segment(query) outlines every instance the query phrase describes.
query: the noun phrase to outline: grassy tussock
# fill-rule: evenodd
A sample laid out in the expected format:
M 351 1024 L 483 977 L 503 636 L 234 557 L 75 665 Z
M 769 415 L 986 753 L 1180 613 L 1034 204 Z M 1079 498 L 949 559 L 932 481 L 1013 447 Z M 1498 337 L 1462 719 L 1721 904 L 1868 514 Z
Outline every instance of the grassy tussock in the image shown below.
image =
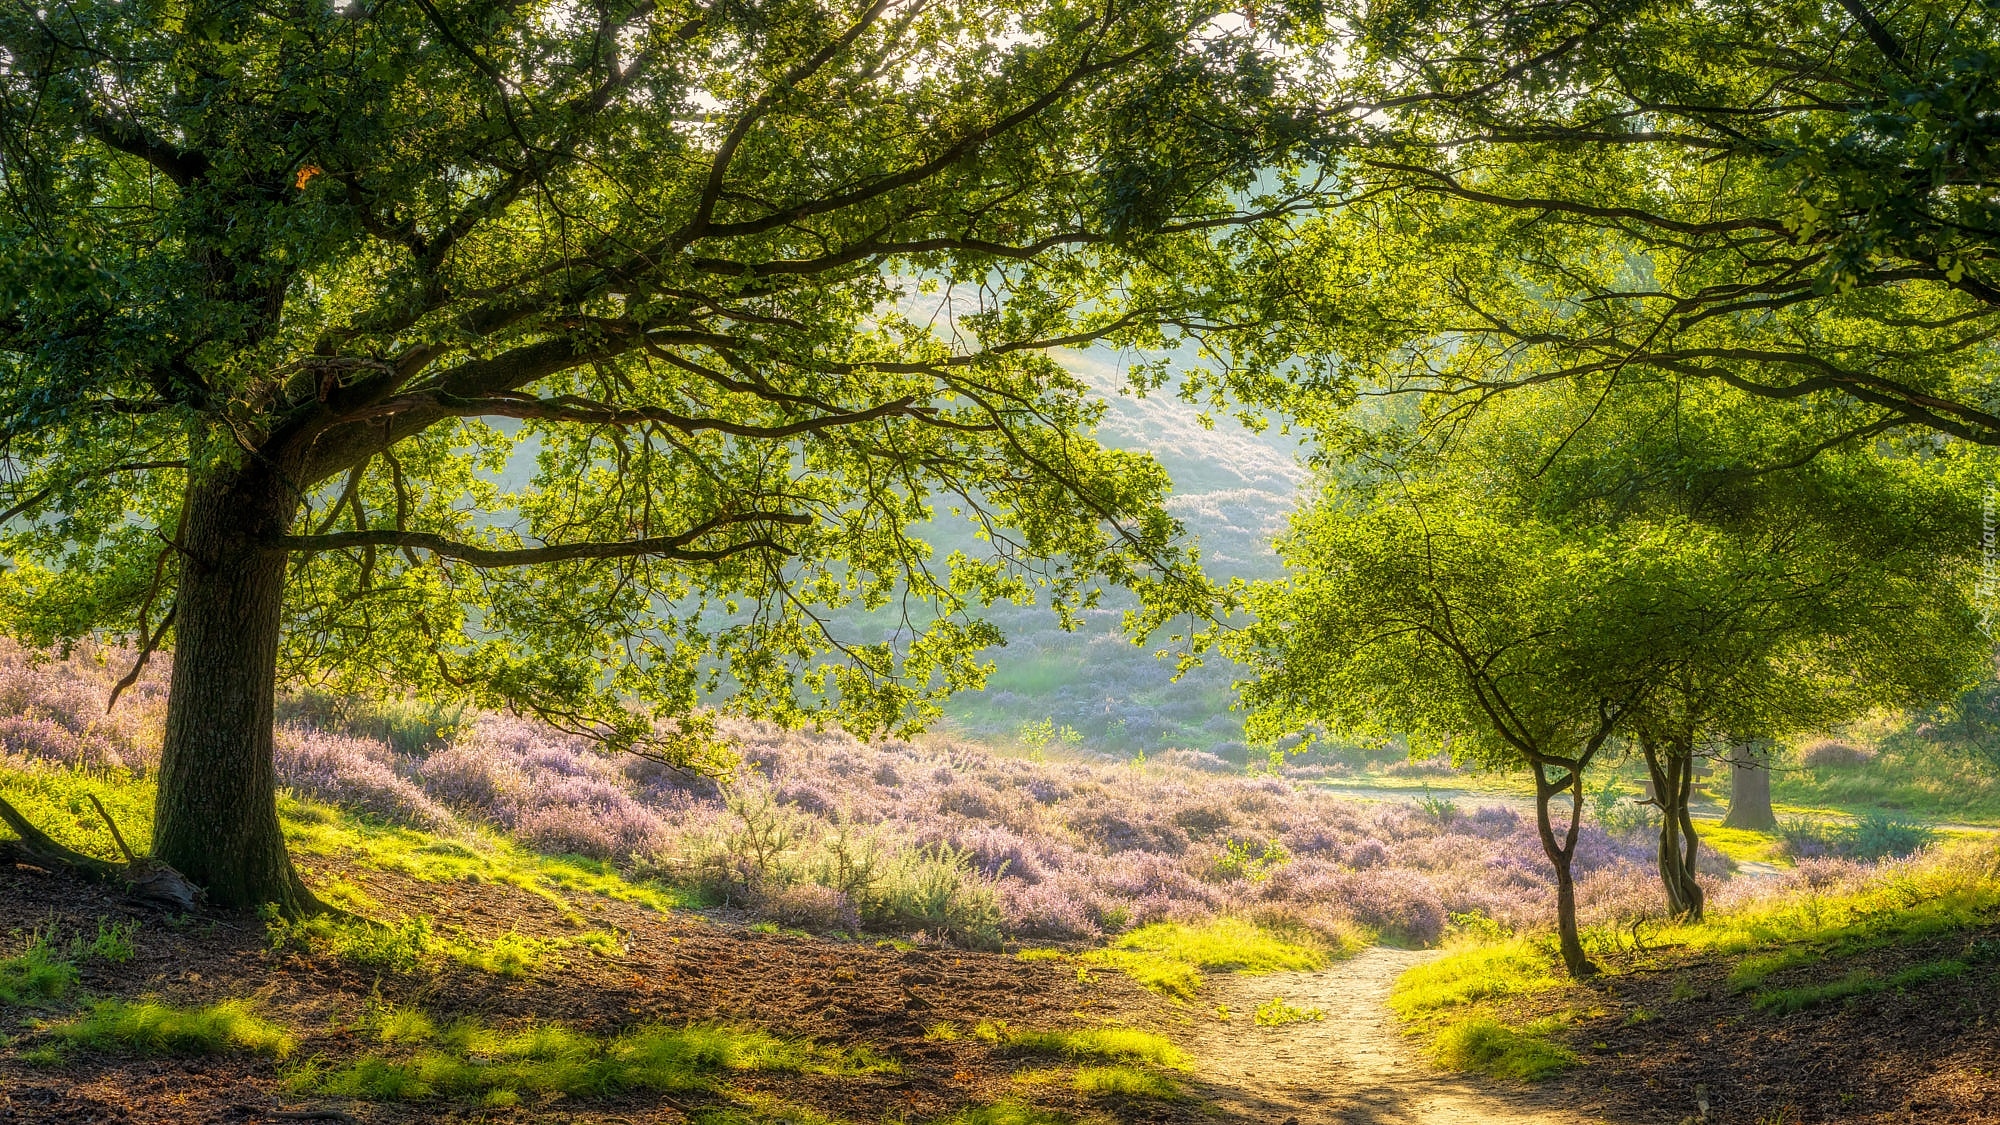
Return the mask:
M 974 1031 L 979 1038 L 1011 1053 L 1053 1056 L 1079 1061 L 1088 1060 L 1147 1064 L 1177 1070 L 1191 1070 L 1194 1061 L 1186 1052 L 1161 1036 L 1126 1028 L 1096 1028 L 1073 1030 L 1013 1029 L 1004 1022 L 982 1022 Z
M 100 920 L 94 937 L 77 936 L 64 944 L 54 923 L 32 930 L 20 954 L 0 959 L 0 1003 L 16 1005 L 42 1005 L 59 1000 L 67 995 L 79 977 L 77 962 L 92 958 L 121 964 L 135 955 L 132 937 L 139 923 Z
M 283 1058 L 291 1053 L 296 1041 L 287 1030 L 256 1015 L 248 1001 L 232 1000 L 199 1007 L 180 1008 L 149 1001 L 104 1000 L 97 1003 L 83 1016 L 50 1029 L 60 1040 L 74 1046 L 145 1055 L 199 1055 L 243 1051 Z
M 267 918 L 267 933 L 273 949 L 293 948 L 335 958 L 361 967 L 407 973 L 433 969 L 448 961 L 500 976 L 519 978 L 562 965 L 562 951 L 580 947 L 605 956 L 618 956 L 623 947 L 615 934 L 594 932 L 575 938 L 539 938 L 510 930 L 484 942 L 465 933 L 441 934 L 427 915 L 387 924 L 361 919 L 322 915 L 294 922 L 273 915 Z
M 1080 961 L 1122 970 L 1145 987 L 1183 1001 L 1191 999 L 1202 982 L 1203 971 L 1227 971 L 1253 974 L 1322 969 L 1332 958 L 1350 956 L 1364 944 L 1360 934 L 1342 935 L 1337 943 L 1309 931 L 1280 931 L 1238 918 L 1222 918 L 1203 924 L 1155 923 L 1120 937 L 1109 948 L 1082 953 Z
M 336 1066 L 315 1060 L 297 1069 L 289 1080 L 294 1091 L 388 1101 L 439 1099 L 478 1100 L 490 1105 L 512 1105 L 521 1095 L 566 1096 L 603 1095 L 635 1090 L 713 1090 L 725 1073 L 755 1071 L 849 1075 L 895 1071 L 895 1064 L 865 1049 L 839 1050 L 801 1039 L 785 1039 L 760 1030 L 721 1025 L 695 1025 L 678 1029 L 652 1024 L 609 1038 L 594 1037 L 552 1024 L 507 1031 L 493 1029 L 476 1020 L 460 1020 L 440 1028 L 422 1012 L 394 1009 L 378 1013 L 372 1023 L 376 1039 L 382 1046 L 407 1048 L 406 1052 L 373 1054 Z
M 1300 1008 L 1279 997 L 1274 997 L 1256 1006 L 1253 1016 L 1255 1026 L 1276 1027 L 1298 1022 L 1321 1021 L 1324 1017 L 1324 1010 L 1317 1008 Z
M 1490 1019 L 1476 1018 L 1455 1023 L 1438 1036 L 1432 1046 L 1433 1058 L 1446 1069 L 1477 1072 L 1522 1081 L 1535 1081 L 1556 1073 L 1579 1061 L 1577 1055 L 1547 1037 L 1553 1027 L 1544 1021 L 1520 1030 Z
M 1074 1088 L 1080 1092 L 1095 1096 L 1141 1097 L 1175 1101 L 1184 1095 L 1180 1085 L 1167 1076 L 1128 1067 L 1110 1066 L 1079 1068 L 1073 1078 Z
M 992 1105 L 969 1107 L 938 1121 L 934 1125 L 1073 1125 L 1072 1119 L 1065 1115 L 1009 1101 L 1003 1101 Z
M 1406 1019 L 1420 1018 L 1498 998 L 1539 992 L 1564 986 L 1568 983 L 1544 949 L 1528 938 L 1509 938 L 1490 943 L 1469 944 L 1457 947 L 1442 958 L 1408 970 L 1397 979 L 1389 999 L 1390 1008 Z
M 0 961 L 0 1002 L 15 1005 L 44 1004 L 61 998 L 67 994 L 78 978 L 78 969 L 73 961 L 56 948 L 54 930 L 51 926 L 48 930 L 38 929 L 31 934 L 22 952 Z

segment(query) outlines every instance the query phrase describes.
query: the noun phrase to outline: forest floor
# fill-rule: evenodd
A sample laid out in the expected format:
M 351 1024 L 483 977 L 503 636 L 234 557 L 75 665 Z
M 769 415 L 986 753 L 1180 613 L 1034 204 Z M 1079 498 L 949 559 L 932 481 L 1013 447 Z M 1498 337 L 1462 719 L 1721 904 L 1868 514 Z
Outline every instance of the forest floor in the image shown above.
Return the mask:
M 2000 984 L 1989 970 L 1772 1019 L 1723 989 L 1721 963 L 1625 973 L 1568 1033 L 1586 1057 L 1578 1068 L 1534 1086 L 1436 1072 L 1383 1006 L 1395 976 L 1437 954 L 1375 947 L 1317 972 L 1211 976 L 1190 1003 L 1175 1003 L 1108 969 L 1081 971 L 1073 961 L 762 932 L 684 910 L 669 913 L 589 893 L 546 894 L 496 882 L 427 882 L 380 870 L 320 868 L 378 903 L 380 917 L 445 919 L 459 941 L 529 952 L 478 966 L 447 958 L 399 967 L 364 967 L 328 948 L 275 943 L 261 919 L 215 912 L 174 921 L 60 873 L 0 866 L 0 927 L 16 934 L 125 935 L 130 952 L 106 957 L 69 945 L 80 977 L 45 1000 L 1 1008 L 16 1026 L 0 1048 L 0 1122 L 247 1124 L 307 1120 L 389 1123 L 456 1121 L 733 1125 L 892 1121 L 986 1125 L 1258 1123 L 1262 1125 L 1570 1125 L 1701 1121 L 1786 1125 L 1816 1121 L 1999 1122 Z M 182 1013 L 232 1001 L 287 1034 L 287 1047 L 120 1032 L 92 1040 L 69 1031 L 106 999 Z M 643 1027 L 718 1029 L 719 1054 L 681 1058 L 670 1077 L 632 1081 L 630 1036 Z M 1932 961 L 1966 947 L 1960 934 L 1873 955 Z M 1321 1017 L 1263 1027 L 1252 1013 L 1274 999 Z M 1714 1102 L 1711 1117 L 1699 1118 L 1696 1085 Z M 0 970 L 0 992 L 23 985 Z M 593 949 L 585 935 L 617 934 Z
M 1513 1002 L 1503 1021 L 1516 1026 L 1551 1017 L 1565 1024 L 1557 1038 L 1583 1057 L 1579 1065 L 1539 1084 L 1541 1093 L 1598 1119 L 1636 1123 L 1699 1121 L 1719 1125 L 1802 1125 L 1821 1122 L 1995 1125 L 2000 1113 L 2000 921 L 1911 941 L 1861 943 L 1794 966 L 1784 966 L 1753 988 L 1742 981 L 1748 959 L 1711 953 L 1649 957 L 1644 965 L 1612 965 L 1616 974 L 1585 990 L 1591 1001 L 1579 1005 L 1577 995 Z

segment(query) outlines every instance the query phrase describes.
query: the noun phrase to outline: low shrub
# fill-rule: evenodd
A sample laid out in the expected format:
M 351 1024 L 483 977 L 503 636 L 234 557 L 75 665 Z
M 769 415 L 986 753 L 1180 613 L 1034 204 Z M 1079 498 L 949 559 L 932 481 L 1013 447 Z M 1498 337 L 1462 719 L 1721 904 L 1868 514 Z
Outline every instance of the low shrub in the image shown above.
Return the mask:
M 1834 856 L 1869 861 L 1910 856 L 1935 841 L 1938 833 L 1927 825 L 1888 812 L 1872 811 L 1847 824 L 1829 823 L 1801 817 L 1789 817 L 1780 821 L 1777 832 L 1783 852 L 1794 859 Z
M 972 948 L 997 949 L 1000 944 L 1001 911 L 998 892 L 991 881 L 979 875 L 967 854 L 942 843 L 930 848 L 914 849 L 897 857 L 863 905 L 860 916 L 867 922 L 915 931 L 931 932 Z
M 1838 834 L 1840 853 L 1855 859 L 1875 860 L 1908 856 L 1931 844 L 1936 838 L 1936 831 L 1927 825 L 1877 810 L 1864 815 Z
M 1812 769 L 1842 769 L 1859 767 L 1874 761 L 1876 754 L 1872 751 L 1860 748 L 1838 739 L 1820 739 L 1806 745 L 1801 752 L 1801 764 Z

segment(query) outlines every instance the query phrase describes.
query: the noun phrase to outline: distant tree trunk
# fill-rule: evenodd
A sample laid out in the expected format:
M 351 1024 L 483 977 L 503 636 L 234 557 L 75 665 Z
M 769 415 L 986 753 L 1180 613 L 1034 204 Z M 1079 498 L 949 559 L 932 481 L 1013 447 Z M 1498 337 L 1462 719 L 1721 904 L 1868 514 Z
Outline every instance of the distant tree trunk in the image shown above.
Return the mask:
M 1698 922 L 1703 916 L 1704 893 L 1695 874 L 1699 842 L 1692 824 L 1690 809 L 1694 761 L 1691 741 L 1640 739 L 1655 798 L 1662 812 L 1657 858 L 1670 916 Z
M 1749 742 L 1734 745 L 1730 757 L 1731 779 L 1731 798 L 1723 826 L 1762 832 L 1776 831 L 1777 823 L 1771 801 L 1769 768 L 1758 756 Z
M 1600 970 L 1587 956 L 1582 948 L 1577 924 L 1572 862 L 1579 831 L 1583 797 L 1580 771 L 1570 770 L 1558 783 L 1548 781 L 1548 766 L 1536 761 L 1534 767 L 1537 784 L 1538 831 L 1546 853 L 1555 871 L 1557 888 L 1557 912 L 1559 945 L 1566 970 L 1574 978 L 1580 979 L 1596 975 Z M 1554 830 L 1550 808 L 1551 797 L 1564 792 L 1570 795 L 1572 806 L 1565 834 L 1559 842 Z
M 180 547 L 184 551 L 176 612 L 176 639 L 156 803 L 152 854 L 204 888 L 215 905 L 240 908 L 271 902 L 287 915 L 298 916 L 322 909 L 296 874 L 283 838 L 276 811 L 273 748 L 274 690 L 286 564 L 286 553 L 261 545 L 272 536 L 286 533 L 296 512 L 297 494 L 279 468 L 254 459 L 243 467 L 190 480 Z

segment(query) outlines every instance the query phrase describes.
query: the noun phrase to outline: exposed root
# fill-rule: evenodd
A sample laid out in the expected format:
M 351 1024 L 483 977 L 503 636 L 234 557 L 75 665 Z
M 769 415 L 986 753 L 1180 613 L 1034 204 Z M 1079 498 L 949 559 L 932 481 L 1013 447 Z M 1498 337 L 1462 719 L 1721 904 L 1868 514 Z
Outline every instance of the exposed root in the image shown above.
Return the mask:
M 31 859 L 43 865 L 68 869 L 98 882 L 120 885 L 134 898 L 170 911 L 187 912 L 195 908 L 202 894 L 185 876 L 162 862 L 134 856 L 106 810 L 93 795 L 92 803 L 105 821 L 127 862 L 116 863 L 79 853 L 53 840 L 30 822 L 4 798 L 0 798 L 0 819 L 20 838 L 16 846 Z

